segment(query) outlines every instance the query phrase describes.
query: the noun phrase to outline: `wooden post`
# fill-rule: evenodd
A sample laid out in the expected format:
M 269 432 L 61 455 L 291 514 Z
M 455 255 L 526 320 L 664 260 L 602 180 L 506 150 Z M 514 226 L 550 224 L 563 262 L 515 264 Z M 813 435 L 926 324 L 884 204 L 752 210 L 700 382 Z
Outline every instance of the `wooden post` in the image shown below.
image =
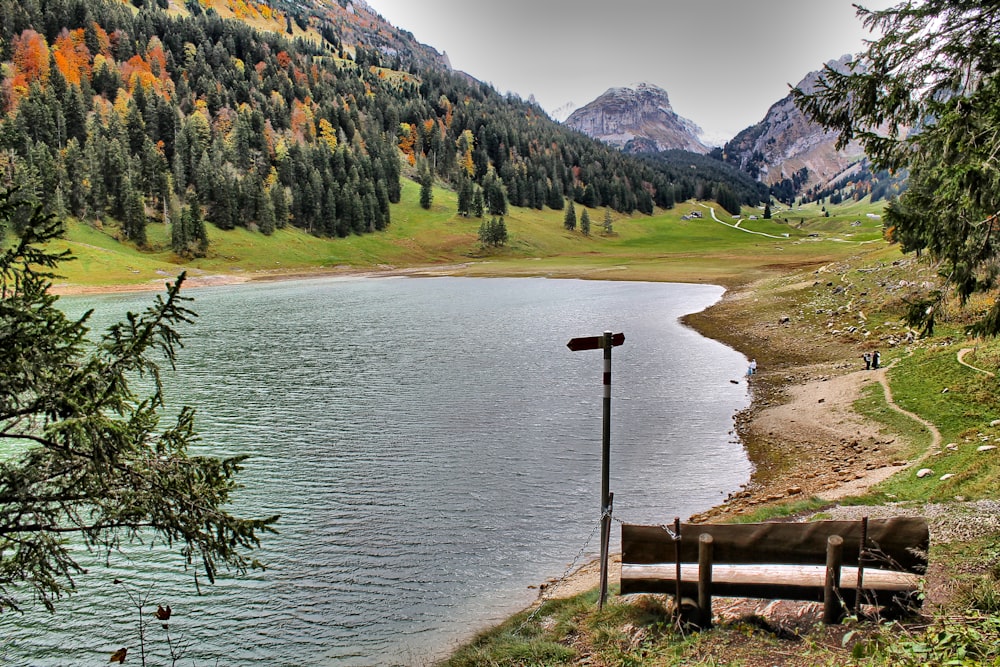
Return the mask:
M 676 566 L 675 589 L 675 615 L 680 619 L 682 601 L 681 594 L 681 573 L 682 571 L 680 549 L 681 545 L 680 522 L 679 516 L 674 518 L 674 532 L 673 536 L 675 561 Z
M 608 565 L 608 548 L 611 526 L 612 497 L 609 487 L 611 415 L 611 355 L 612 347 L 621 345 L 624 341 L 624 333 L 614 334 L 608 330 L 601 336 L 582 337 L 571 339 L 566 346 L 572 351 L 604 349 L 604 362 L 603 383 L 604 387 L 603 402 L 601 514 L 602 551 L 601 556 L 601 586 L 599 602 L 599 608 L 603 608 L 607 593 Z
M 601 493 L 602 531 L 602 538 L 599 609 L 603 609 L 607 595 L 609 543 L 611 524 L 611 496 L 609 482 L 610 458 L 611 410 L 611 370 L 613 339 L 612 331 L 605 331 L 601 344 L 604 352 L 603 387 L 602 454 L 602 489 Z
M 860 614 L 863 597 L 863 586 L 864 564 L 866 553 L 868 529 L 868 516 L 862 517 L 861 536 L 859 546 L 859 550 L 857 572 L 857 583 L 854 607 L 854 614 Z
M 712 624 L 712 582 L 713 538 L 710 534 L 704 533 L 699 536 L 699 546 L 698 557 L 699 561 L 698 582 L 698 593 L 699 625 L 703 628 L 710 628 Z
M 838 535 L 833 535 L 828 538 L 827 543 L 826 575 L 824 589 L 824 604 L 823 623 L 832 624 L 838 623 L 841 617 L 841 609 L 839 592 L 840 582 L 840 572 L 843 554 L 843 538 Z

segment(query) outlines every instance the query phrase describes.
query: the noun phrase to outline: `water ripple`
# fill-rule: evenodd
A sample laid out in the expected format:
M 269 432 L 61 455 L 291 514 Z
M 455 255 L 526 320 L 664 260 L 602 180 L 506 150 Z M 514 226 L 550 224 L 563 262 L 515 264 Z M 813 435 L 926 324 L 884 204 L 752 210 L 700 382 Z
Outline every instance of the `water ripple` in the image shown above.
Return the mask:
M 741 375 L 745 358 L 678 325 L 678 316 L 701 309 L 722 295 L 716 287 L 523 279 L 305 280 L 301 282 L 194 290 L 198 324 L 188 332 L 177 372 L 166 374 L 169 405 L 197 404 L 201 451 L 215 455 L 248 454 L 237 504 L 241 514 L 282 514 L 278 536 L 265 536 L 261 557 L 269 569 L 240 578 L 224 576 L 197 595 L 175 552 L 161 546 L 132 548 L 106 568 L 95 558 L 77 596 L 61 603 L 57 615 L 0 616 L 11 665 L 98 664 L 120 645 L 135 645 L 136 613 L 113 578 L 172 606 L 171 634 L 189 647 L 184 659 L 201 665 L 426 665 L 451 644 L 528 603 L 534 594 L 527 587 L 559 574 L 582 547 L 600 513 L 601 355 L 567 352 L 566 340 L 612 328 L 626 332 L 626 344 L 615 349 L 612 482 L 617 517 L 632 521 L 661 521 L 705 509 L 745 480 L 750 466 L 730 435 L 733 413 L 747 403 L 745 387 L 728 381 Z M 109 322 L 149 302 L 144 295 L 62 300 L 70 313 L 96 307 L 94 323 Z M 163 661 L 163 640 L 152 627 L 153 662 Z

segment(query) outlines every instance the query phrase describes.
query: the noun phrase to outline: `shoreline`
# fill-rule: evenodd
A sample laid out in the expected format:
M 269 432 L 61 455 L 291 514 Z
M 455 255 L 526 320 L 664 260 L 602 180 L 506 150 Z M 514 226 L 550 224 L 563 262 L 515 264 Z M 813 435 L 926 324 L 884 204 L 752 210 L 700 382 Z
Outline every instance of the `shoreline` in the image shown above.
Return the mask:
M 905 443 L 882 433 L 878 425 L 868 423 L 854 411 L 853 404 L 871 383 L 884 383 L 886 368 L 867 372 L 859 362 L 860 352 L 854 344 L 833 340 L 826 332 L 787 324 L 782 297 L 770 278 L 749 284 L 727 288 L 721 300 L 704 311 L 686 316 L 682 321 L 703 336 L 720 341 L 759 363 L 759 372 L 749 381 L 750 405 L 734 416 L 734 430 L 753 467 L 749 481 L 720 504 L 682 520 L 697 523 L 730 519 L 774 503 L 816 497 L 833 505 L 844 497 L 861 494 L 911 463 L 904 458 Z M 534 607 L 548 599 L 570 597 L 599 587 L 599 562 L 596 558 L 574 571 L 563 581 L 550 580 L 542 585 Z M 621 554 L 614 553 L 609 561 L 609 581 L 619 572 Z
M 877 379 L 873 375 L 859 372 L 856 364 L 843 362 L 853 351 L 797 329 L 780 325 L 781 317 L 762 315 L 757 305 L 763 297 L 774 312 L 776 300 L 765 279 L 742 285 L 725 285 L 722 298 L 707 309 L 682 317 L 682 322 L 705 337 L 717 340 L 760 363 L 759 373 L 749 382 L 750 400 L 748 407 L 734 415 L 734 430 L 753 467 L 749 481 L 721 503 L 684 520 L 695 522 L 717 520 L 742 514 L 772 502 L 794 498 L 820 497 L 833 502 L 846 495 L 857 494 L 898 470 L 895 443 L 879 434 L 878 428 L 864 424 L 851 408 L 864 385 Z M 415 277 L 461 275 L 468 263 L 373 270 L 342 269 L 290 271 L 261 274 L 223 274 L 187 276 L 184 289 L 319 278 Z M 539 597 L 532 607 L 547 599 L 573 596 L 599 586 L 599 558 L 588 561 L 561 580 L 551 579 L 538 585 Z M 163 281 L 126 285 L 97 286 L 54 284 L 50 291 L 58 296 L 159 291 L 176 276 L 164 276 Z M 614 553 L 609 562 L 609 580 L 615 579 L 621 553 Z

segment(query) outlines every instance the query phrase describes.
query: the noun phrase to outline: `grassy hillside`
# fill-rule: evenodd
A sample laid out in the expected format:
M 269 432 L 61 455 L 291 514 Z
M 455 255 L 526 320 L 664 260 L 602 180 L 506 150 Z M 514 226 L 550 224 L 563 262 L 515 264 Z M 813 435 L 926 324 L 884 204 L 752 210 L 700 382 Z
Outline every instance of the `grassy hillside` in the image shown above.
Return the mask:
M 455 192 L 435 188 L 433 205 L 429 211 L 419 207 L 419 185 L 406 179 L 401 203 L 392 207 L 392 222 L 385 232 L 337 239 L 317 238 L 291 226 L 267 236 L 240 228 L 225 232 L 209 225 L 210 247 L 208 257 L 184 262 L 169 249 L 169 227 L 153 224 L 147 227 L 150 248 L 142 251 L 116 240 L 120 231 L 113 221 L 99 229 L 90 224 L 71 220 L 64 245 L 79 259 L 61 266 L 60 289 L 117 285 L 141 287 L 158 284 L 186 269 L 192 278 L 223 275 L 259 278 L 311 272 L 376 271 L 407 268 L 441 269 L 459 275 L 548 275 L 622 279 L 741 284 L 765 274 L 791 267 L 823 264 L 848 255 L 881 238 L 880 223 L 863 215 L 880 208 L 867 203 L 846 206 L 827 219 L 816 206 L 776 213 L 773 220 L 746 220 L 761 211 L 746 210 L 740 230 L 733 227 L 731 218 L 711 202 L 687 202 L 652 216 L 613 214 L 613 234 L 603 234 L 604 209 L 590 209 L 591 235 L 565 231 L 562 211 L 513 208 L 505 219 L 511 239 L 505 248 L 484 250 L 476 237 L 481 219 L 457 217 Z M 700 211 L 704 218 L 682 220 L 690 211 Z M 709 206 L 714 208 L 725 225 L 713 220 Z

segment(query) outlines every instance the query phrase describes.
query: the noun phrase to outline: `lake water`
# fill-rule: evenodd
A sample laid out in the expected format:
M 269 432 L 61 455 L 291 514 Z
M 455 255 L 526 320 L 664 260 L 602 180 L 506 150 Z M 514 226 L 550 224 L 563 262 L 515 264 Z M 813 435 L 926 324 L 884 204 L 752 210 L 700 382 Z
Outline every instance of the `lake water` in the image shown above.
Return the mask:
M 611 490 L 615 493 L 615 519 L 631 522 L 665 523 L 714 506 L 748 479 L 751 467 L 733 433 L 733 415 L 748 404 L 744 356 L 679 324 L 678 318 L 714 303 L 723 292 L 715 286 L 535 279 L 379 278 L 308 280 L 187 290 L 200 317 L 186 331 L 177 371 L 165 375 L 170 405 L 196 405 L 204 450 L 217 455 L 249 453 L 237 502 L 242 515 L 280 514 L 279 535 L 265 536 L 260 556 L 270 568 L 244 577 L 224 576 L 198 594 L 178 555 L 159 545 L 136 546 L 110 559 L 87 558 L 91 573 L 78 579 L 80 593 L 60 603 L 54 616 L 35 608 L 23 616 L 0 614 L 0 662 L 16 665 L 100 665 L 119 647 L 130 646 L 129 662 L 139 663 L 137 614 L 126 593 L 147 597 L 146 614 L 157 604 L 171 604 L 170 643 L 184 650 L 181 665 L 426 665 L 475 632 L 530 604 L 538 592 L 528 587 L 562 575 L 573 561 L 598 554 L 602 416 L 602 351 L 569 352 L 569 338 L 623 331 L 626 343 L 613 351 Z M 93 307 L 95 330 L 151 303 L 149 293 L 60 299 L 71 314 Z M 165 633 L 155 623 L 147 631 L 147 665 L 171 665 Z

